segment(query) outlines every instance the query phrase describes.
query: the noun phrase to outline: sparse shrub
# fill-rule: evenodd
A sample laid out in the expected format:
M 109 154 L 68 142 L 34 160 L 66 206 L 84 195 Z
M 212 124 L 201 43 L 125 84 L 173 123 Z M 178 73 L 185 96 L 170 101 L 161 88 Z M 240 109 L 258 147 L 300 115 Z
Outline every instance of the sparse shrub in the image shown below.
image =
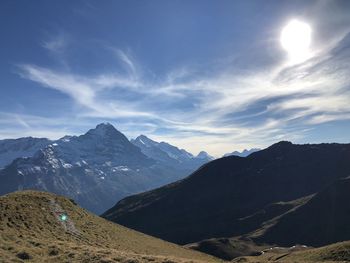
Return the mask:
M 51 249 L 49 252 L 49 256 L 55 256 L 59 254 L 59 251 L 55 249 Z
M 128 259 L 123 262 L 124 263 L 138 263 L 140 262 L 136 259 Z
M 18 253 L 16 256 L 21 259 L 24 260 L 28 260 L 33 258 L 28 254 L 28 253 L 23 251 L 23 252 Z
M 78 205 L 77 204 L 74 199 L 69 199 L 74 205 Z

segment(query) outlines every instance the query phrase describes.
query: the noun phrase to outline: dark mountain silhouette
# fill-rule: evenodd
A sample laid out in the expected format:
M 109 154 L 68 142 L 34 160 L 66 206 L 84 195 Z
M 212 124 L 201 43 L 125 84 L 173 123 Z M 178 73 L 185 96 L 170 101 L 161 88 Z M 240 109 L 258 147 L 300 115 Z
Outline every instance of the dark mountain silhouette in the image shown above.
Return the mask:
M 311 246 L 321 246 L 350 239 L 350 177 L 338 180 L 314 196 L 305 204 L 290 212 L 285 214 L 258 236 L 253 239 L 257 242 L 261 242 L 286 246 L 291 246 L 295 244 L 305 244 Z
M 260 255 L 262 250 L 270 252 L 269 248 L 274 246 L 292 248 L 298 247 L 297 244 L 304 244 L 298 248 L 313 247 L 317 247 L 332 244 L 332 243 L 345 241 L 350 239 L 350 228 L 348 223 L 350 220 L 350 203 L 348 202 L 350 195 L 350 178 L 343 178 L 337 180 L 319 193 L 288 202 L 280 202 L 268 205 L 254 214 L 240 219 L 240 226 L 251 224 L 256 226 L 256 230 L 247 234 L 230 238 L 215 238 L 207 239 L 188 245 L 188 247 L 223 259 L 230 260 L 240 256 L 245 256 Z M 256 260 L 263 262 L 261 258 Z
M 262 251 L 277 245 L 274 243 L 265 243 L 262 239 L 258 240 L 259 237 L 269 228 L 277 224 L 282 217 L 290 212 L 307 203 L 314 195 L 303 197 L 298 199 L 286 202 L 278 202 L 267 205 L 253 214 L 239 219 L 239 227 L 244 228 L 248 226 L 250 229 L 254 228 L 254 231 L 244 235 L 232 237 L 212 238 L 193 243 L 187 245 L 189 248 L 213 255 L 226 260 L 230 260 L 242 256 L 253 256 L 260 255 Z M 281 246 L 278 243 L 277 246 Z M 293 245 L 297 243 L 293 243 Z
M 232 237 L 249 233 L 257 229 L 262 222 L 288 210 L 288 204 L 274 207 L 266 218 L 256 213 L 274 203 L 290 201 L 319 192 L 333 182 L 350 174 L 350 144 L 319 144 L 295 145 L 289 142 L 279 142 L 266 149 L 252 154 L 245 158 L 233 156 L 218 159 L 205 165 L 185 179 L 158 189 L 126 198 L 120 201 L 112 208 L 103 214 L 105 218 L 148 234 L 181 244 L 190 243 L 213 237 Z M 282 211 L 273 213 L 274 209 Z

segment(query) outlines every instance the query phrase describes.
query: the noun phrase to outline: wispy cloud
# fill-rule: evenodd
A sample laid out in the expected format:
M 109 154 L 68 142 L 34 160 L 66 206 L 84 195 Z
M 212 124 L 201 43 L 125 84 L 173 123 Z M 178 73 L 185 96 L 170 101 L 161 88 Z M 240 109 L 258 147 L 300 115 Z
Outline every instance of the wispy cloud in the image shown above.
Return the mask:
M 347 84 L 350 66 L 347 61 L 332 53 L 337 46 L 327 53 L 327 61 L 316 56 L 302 64 L 291 66 L 283 63 L 268 71 L 256 71 L 249 74 L 233 75 L 228 72 L 203 78 L 184 70 L 172 73 L 161 83 L 151 83 L 137 74 L 134 64 L 124 52 L 118 51 L 120 59 L 131 70 L 126 74 L 102 74 L 95 76 L 84 76 L 68 72 L 60 72 L 50 69 L 33 65 L 19 65 L 22 77 L 36 82 L 45 87 L 57 90 L 67 95 L 84 108 L 76 115 L 87 118 L 126 118 L 148 123 L 153 121 L 152 134 L 159 139 L 182 142 L 186 145 L 197 137 L 198 145 L 202 142 L 215 153 L 221 152 L 217 145 L 226 145 L 225 148 L 231 147 L 230 143 L 258 146 L 284 138 L 301 138 L 304 130 L 311 125 L 336 120 L 348 119 L 350 110 L 350 94 Z M 100 96 L 105 93 L 111 96 Z M 123 97 L 122 92 L 128 94 Z M 128 99 L 132 96 L 133 100 Z
M 133 62 L 131 56 L 129 55 L 125 52 L 119 49 L 113 49 L 113 50 L 119 59 L 123 62 L 127 69 L 131 74 L 134 78 L 135 77 L 137 76 L 137 72 L 135 62 Z
M 84 107 L 89 110 L 86 115 L 114 118 L 120 117 L 145 116 L 151 116 L 151 114 L 143 111 L 132 110 L 133 106 L 130 104 L 126 105 L 125 102 L 119 101 L 118 102 L 101 100 L 99 99 L 98 94 L 104 90 L 114 88 L 132 88 L 138 85 L 132 81 L 114 76 L 101 75 L 96 77 L 87 77 L 69 73 L 58 72 L 50 69 L 26 64 L 28 65 L 19 65 L 21 77 L 31 80 L 38 83 L 44 87 L 56 90 L 65 94 L 72 98 L 77 104 Z
M 335 32 L 329 29 L 324 35 L 316 36 L 319 41 L 314 47 L 311 57 L 303 63 L 292 65 L 286 61 L 277 61 L 264 67 L 243 71 L 229 64 L 228 70 L 214 71 L 206 70 L 205 75 L 200 67 L 183 65 L 156 79 L 148 77 L 144 72 L 149 72 L 129 49 L 124 50 L 108 46 L 111 57 L 121 65 L 121 69 L 91 74 L 78 72 L 68 67 L 61 71 L 50 67 L 38 66 L 34 64 L 18 64 L 20 76 L 37 83 L 42 87 L 53 89 L 66 95 L 79 107 L 71 115 L 88 124 L 101 119 L 118 120 L 118 127 L 130 136 L 135 136 L 142 132 L 151 135 L 154 139 L 168 141 L 181 147 L 195 151 L 206 149 L 217 155 L 237 149 L 248 147 L 262 147 L 282 139 L 301 141 L 304 135 L 312 130 L 317 125 L 329 122 L 350 119 L 350 87 L 349 83 L 350 69 L 350 26 L 343 26 Z M 43 47 L 57 54 L 66 47 L 66 38 L 58 37 L 43 43 Z M 34 118 L 16 116 L 16 122 L 26 131 L 33 131 Z M 313 12 L 321 15 L 317 8 L 325 10 L 321 3 Z M 316 24 L 311 12 L 310 21 Z M 221 60 L 221 64 L 233 62 Z M 42 129 L 48 132 L 50 126 Z
M 67 119 L 54 118 L 50 118 L 25 114 L 12 113 L 4 112 L 0 112 L 0 124 L 2 128 L 0 132 L 0 139 L 10 138 L 27 137 L 25 136 L 43 137 L 47 138 L 56 139 L 61 137 L 72 132 L 64 124 L 68 123 Z
M 66 35 L 61 32 L 53 36 L 52 36 L 46 40 L 42 41 L 41 45 L 46 49 L 51 52 L 56 53 L 62 53 L 66 48 L 68 44 L 68 40 Z

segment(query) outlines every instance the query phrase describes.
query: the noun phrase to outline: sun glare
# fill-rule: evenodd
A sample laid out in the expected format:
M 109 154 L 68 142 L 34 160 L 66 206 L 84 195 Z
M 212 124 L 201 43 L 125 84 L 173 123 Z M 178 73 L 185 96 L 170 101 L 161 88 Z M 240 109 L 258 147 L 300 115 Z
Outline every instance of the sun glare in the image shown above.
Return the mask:
M 310 57 L 310 52 L 309 48 L 311 43 L 311 27 L 307 23 L 297 20 L 292 20 L 284 27 L 281 33 L 280 41 L 283 48 L 287 51 L 289 56 L 290 62 L 295 63 L 299 63 L 304 61 Z

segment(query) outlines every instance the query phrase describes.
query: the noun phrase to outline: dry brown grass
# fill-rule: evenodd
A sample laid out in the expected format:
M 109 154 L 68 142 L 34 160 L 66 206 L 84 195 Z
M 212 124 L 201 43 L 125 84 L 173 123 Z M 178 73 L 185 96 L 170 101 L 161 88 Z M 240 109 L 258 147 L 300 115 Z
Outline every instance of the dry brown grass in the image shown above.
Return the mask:
M 102 219 L 73 204 L 69 199 L 48 193 L 28 191 L 14 193 L 0 197 L 0 262 L 123 262 L 127 263 L 148 262 L 161 262 L 165 263 L 180 262 L 221 262 L 215 258 L 156 238 L 148 236 Z M 52 201 L 60 205 L 76 228 L 78 232 L 73 234 L 65 230 L 52 211 Z
M 237 258 L 232 262 L 249 263 L 265 263 L 270 262 L 293 263 L 314 263 L 318 262 L 329 263 L 333 263 L 350 262 L 350 241 L 346 241 L 318 248 L 311 248 L 299 250 L 283 249 L 276 249 L 257 257 L 243 257 Z

